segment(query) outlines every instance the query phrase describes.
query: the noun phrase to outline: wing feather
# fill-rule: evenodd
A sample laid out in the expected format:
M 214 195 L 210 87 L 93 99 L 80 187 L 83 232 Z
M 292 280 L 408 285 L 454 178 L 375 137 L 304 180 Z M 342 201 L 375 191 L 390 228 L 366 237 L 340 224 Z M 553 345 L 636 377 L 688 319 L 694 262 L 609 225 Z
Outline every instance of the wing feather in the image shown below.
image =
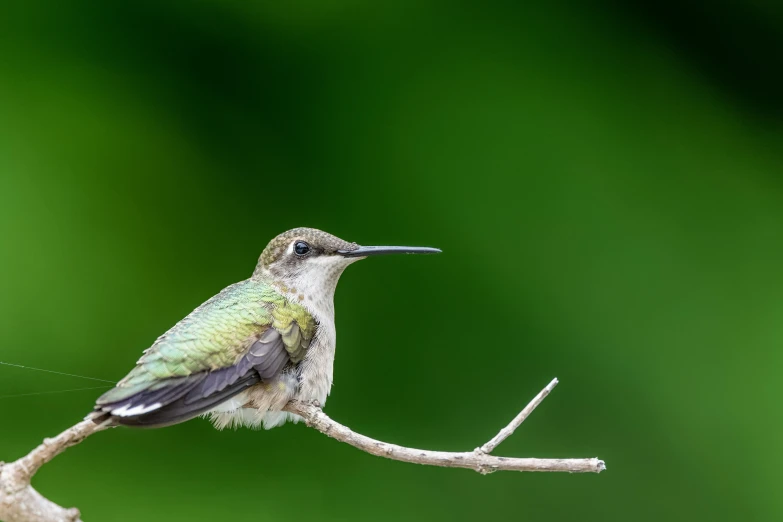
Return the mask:
M 260 381 L 257 374 L 248 374 L 229 387 L 207 397 L 193 397 L 186 401 L 190 394 L 175 401 L 162 408 L 145 414 L 129 417 L 113 417 L 118 424 L 129 426 L 153 428 L 166 426 L 186 421 L 222 403 Z
M 135 369 L 114 388 L 99 398 L 95 410 L 103 419 L 107 414 L 119 425 L 156 427 L 178 423 L 196 416 L 218 405 L 257 383 L 275 378 L 289 364 L 295 364 L 302 360 L 315 331 L 315 322 L 305 309 L 288 301 L 264 283 L 250 280 L 229 287 L 197 309 L 160 338 L 143 355 Z

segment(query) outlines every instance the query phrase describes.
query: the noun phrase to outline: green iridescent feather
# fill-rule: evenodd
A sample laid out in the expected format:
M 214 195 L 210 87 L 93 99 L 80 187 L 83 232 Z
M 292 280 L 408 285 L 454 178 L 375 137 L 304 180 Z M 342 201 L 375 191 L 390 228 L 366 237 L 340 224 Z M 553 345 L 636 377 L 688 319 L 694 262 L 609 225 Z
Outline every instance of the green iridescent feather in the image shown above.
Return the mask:
M 235 364 L 247 351 L 252 343 L 271 326 L 280 332 L 292 362 L 297 363 L 303 358 L 310 341 L 315 332 L 315 321 L 305 308 L 288 300 L 267 283 L 259 280 L 249 279 L 227 287 L 202 305 L 157 339 L 139 360 L 136 367 L 111 390 L 101 397 L 100 402 L 111 402 L 118 401 L 146 389 L 156 389 L 166 385 L 169 379 L 188 376 L 195 373 L 229 367 Z

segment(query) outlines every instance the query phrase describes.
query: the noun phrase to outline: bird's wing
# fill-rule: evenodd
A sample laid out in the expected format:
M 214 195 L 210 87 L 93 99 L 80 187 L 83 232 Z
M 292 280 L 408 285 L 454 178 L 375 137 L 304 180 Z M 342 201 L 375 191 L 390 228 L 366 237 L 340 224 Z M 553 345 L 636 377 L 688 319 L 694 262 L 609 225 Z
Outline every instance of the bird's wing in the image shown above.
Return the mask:
M 214 407 L 256 383 L 275 378 L 287 364 L 302 361 L 317 327 L 313 318 L 303 307 L 286 299 L 267 284 L 251 279 L 228 287 L 198 308 L 163 335 L 144 353 L 133 370 L 112 389 L 98 399 L 96 409 L 97 415 L 109 415 L 119 424 L 143 426 L 160 426 L 182 422 Z

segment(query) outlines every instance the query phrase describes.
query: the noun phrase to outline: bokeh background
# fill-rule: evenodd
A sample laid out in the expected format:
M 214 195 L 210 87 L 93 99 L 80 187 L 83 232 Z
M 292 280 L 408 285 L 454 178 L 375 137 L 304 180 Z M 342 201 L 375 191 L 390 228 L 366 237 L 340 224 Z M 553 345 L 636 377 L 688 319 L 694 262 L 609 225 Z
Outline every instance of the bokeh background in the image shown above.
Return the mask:
M 294 226 L 314 226 L 364 244 L 418 244 L 442 247 L 442 256 L 372 259 L 350 267 L 336 295 L 339 344 L 333 392 L 325 411 L 366 435 L 401 444 L 443 450 L 469 450 L 486 441 L 555 375 L 562 384 L 497 454 L 515 456 L 604 458 L 609 470 L 599 475 L 498 473 L 485 477 L 469 471 L 420 467 L 372 457 L 299 425 L 264 431 L 216 431 L 203 419 L 152 432 L 121 429 L 99 434 L 53 461 L 36 476 L 34 485 L 57 503 L 81 508 L 85 520 L 337 520 L 763 521 L 783 518 L 780 490 L 783 267 L 783 10 L 777 1 L 725 2 L 459 2 L 27 1 L 0 6 L 0 361 L 113 380 L 120 379 L 154 338 L 224 286 L 248 277 L 268 239 Z M 12 460 L 82 418 L 102 390 L 56 391 L 97 386 L 99 382 L 0 366 L 0 459 Z

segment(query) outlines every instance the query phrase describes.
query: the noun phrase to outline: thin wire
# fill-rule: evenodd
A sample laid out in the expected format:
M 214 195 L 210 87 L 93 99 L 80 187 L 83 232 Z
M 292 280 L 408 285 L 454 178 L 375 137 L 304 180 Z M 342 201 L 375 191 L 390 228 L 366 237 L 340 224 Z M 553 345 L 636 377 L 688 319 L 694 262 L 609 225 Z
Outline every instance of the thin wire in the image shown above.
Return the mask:
M 10 366 L 24 369 L 33 370 L 56 374 L 86 379 L 110 383 L 111 384 L 115 384 L 115 381 L 106 380 L 97 378 L 90 377 L 67 373 L 49 370 L 43 369 L 24 366 L 18 364 L 14 364 L 0 361 L 0 365 Z
M 0 396 L 0 399 L 10 398 L 17 397 L 30 396 L 48 394 L 62 393 L 67 392 L 87 390 L 104 389 L 111 387 L 109 386 L 99 386 L 97 387 L 92 387 L 73 389 L 54 391 L 37 392 L 31 393 L 20 394 L 8 395 L 4 395 Z

